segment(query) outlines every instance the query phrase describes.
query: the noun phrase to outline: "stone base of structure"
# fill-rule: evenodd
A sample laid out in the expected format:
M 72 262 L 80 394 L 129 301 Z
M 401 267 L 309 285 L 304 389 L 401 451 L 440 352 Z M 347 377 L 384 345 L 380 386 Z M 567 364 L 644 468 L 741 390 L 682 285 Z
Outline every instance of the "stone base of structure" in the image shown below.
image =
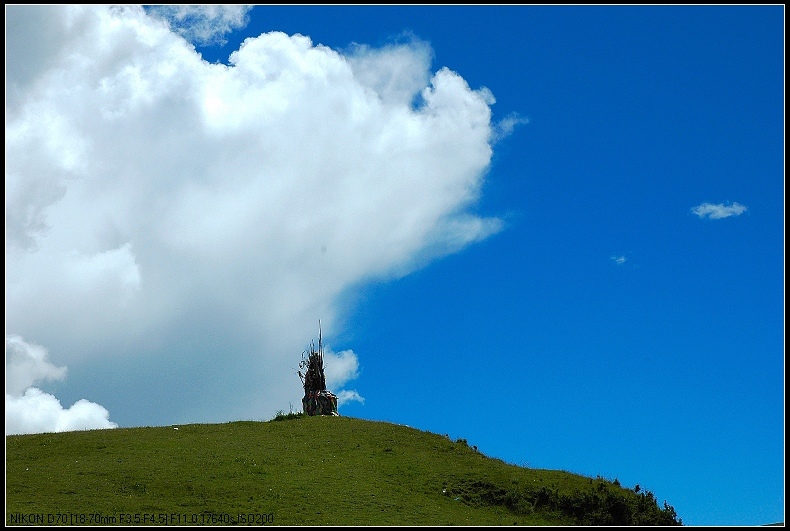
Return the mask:
M 302 400 L 303 408 L 304 413 L 309 416 L 324 415 L 338 416 L 337 396 L 326 389 L 321 391 L 312 391 L 306 393 Z

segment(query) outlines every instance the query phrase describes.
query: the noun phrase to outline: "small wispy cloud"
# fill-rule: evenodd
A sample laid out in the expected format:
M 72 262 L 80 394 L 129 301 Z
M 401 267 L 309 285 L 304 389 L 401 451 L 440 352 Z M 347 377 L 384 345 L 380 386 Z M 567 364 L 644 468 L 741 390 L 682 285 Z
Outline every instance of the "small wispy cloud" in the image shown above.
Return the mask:
M 723 203 L 715 204 L 706 202 L 692 208 L 691 211 L 699 217 L 702 218 L 707 217 L 710 219 L 721 219 L 733 216 L 738 216 L 747 210 L 747 207 L 736 202 L 728 205 Z
M 626 257 L 622 255 L 618 256 L 615 255 L 610 257 L 617 265 L 621 265 L 627 261 Z
M 510 135 L 518 125 L 530 123 L 528 119 L 520 116 L 516 113 L 511 113 L 510 115 L 495 123 L 492 132 L 492 142 L 496 143 Z

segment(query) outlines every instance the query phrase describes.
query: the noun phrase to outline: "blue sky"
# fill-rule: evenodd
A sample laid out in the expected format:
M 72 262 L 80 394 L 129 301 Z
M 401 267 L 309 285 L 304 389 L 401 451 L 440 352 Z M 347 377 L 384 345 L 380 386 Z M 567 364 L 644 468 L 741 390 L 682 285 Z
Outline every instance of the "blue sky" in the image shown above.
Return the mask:
M 283 6 L 218 8 L 200 13 L 95 7 L 6 7 L 6 433 L 269 419 L 279 410 L 301 409 L 297 362 L 323 327 L 329 388 L 341 396 L 341 415 L 391 422 L 467 440 L 486 454 L 519 465 L 618 479 L 624 486 L 642 485 L 673 506 L 686 525 L 759 525 L 784 520 L 784 6 Z

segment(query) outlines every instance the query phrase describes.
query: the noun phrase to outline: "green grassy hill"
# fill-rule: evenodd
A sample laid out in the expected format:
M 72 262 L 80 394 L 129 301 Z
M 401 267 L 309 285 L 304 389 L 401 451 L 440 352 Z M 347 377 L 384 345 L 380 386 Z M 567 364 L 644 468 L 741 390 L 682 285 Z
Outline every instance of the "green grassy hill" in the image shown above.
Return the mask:
M 638 493 L 601 478 L 591 478 L 565 472 L 518 467 L 484 456 L 465 442 L 399 425 L 344 417 L 308 417 L 288 413 L 267 422 L 237 422 L 6 436 L 6 524 L 23 523 L 68 524 L 133 524 L 400 525 L 467 525 L 680 524 L 673 508 L 665 503 L 660 508 L 651 492 Z

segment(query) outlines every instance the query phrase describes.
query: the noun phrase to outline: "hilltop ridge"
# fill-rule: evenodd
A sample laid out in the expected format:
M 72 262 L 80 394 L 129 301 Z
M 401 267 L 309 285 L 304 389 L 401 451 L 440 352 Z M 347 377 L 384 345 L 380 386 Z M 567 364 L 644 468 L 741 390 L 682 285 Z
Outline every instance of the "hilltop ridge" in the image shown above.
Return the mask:
M 190 524 L 359 525 L 599 525 L 683 524 L 670 505 L 659 506 L 651 492 L 636 492 L 604 478 L 590 478 L 567 472 L 524 468 L 487 457 L 461 439 L 454 441 L 447 437 L 396 424 L 345 417 L 309 417 L 290 413 L 265 422 L 253 421 L 6 436 L 6 521 L 13 515 L 50 519 L 55 515 L 76 515 L 87 523 L 112 524 Z

